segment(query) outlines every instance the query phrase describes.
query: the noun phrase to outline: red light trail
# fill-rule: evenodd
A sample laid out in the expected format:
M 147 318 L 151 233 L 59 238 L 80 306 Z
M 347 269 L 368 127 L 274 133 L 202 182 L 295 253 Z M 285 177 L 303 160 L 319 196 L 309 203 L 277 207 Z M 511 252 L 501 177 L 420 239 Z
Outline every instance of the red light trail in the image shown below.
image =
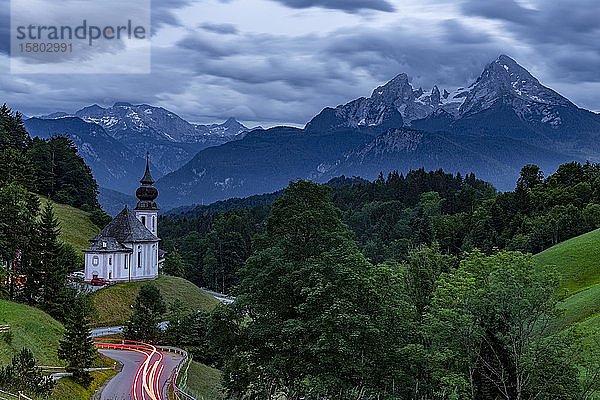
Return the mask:
M 143 355 L 145 357 L 143 362 L 139 365 L 132 383 L 131 392 L 133 400 L 169 400 L 161 394 L 160 386 L 160 382 L 163 381 L 162 376 L 165 366 L 163 362 L 164 355 L 153 345 L 139 342 L 123 341 L 123 343 L 96 343 L 96 347 L 117 350 L 133 351 Z

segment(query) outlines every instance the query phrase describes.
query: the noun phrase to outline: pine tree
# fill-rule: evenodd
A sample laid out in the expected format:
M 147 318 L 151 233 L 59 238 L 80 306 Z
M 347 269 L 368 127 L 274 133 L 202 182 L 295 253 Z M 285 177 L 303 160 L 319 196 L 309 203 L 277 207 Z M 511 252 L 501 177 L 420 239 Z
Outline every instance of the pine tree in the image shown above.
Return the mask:
M 133 313 L 126 326 L 124 333 L 126 338 L 133 340 L 137 340 L 151 342 L 155 342 L 159 339 L 160 333 L 158 324 L 162 315 L 166 313 L 167 308 L 163 298 L 158 288 L 153 284 L 145 284 L 140 290 L 135 303 Z
M 24 347 L 19 353 L 13 357 L 11 364 L 4 368 L 0 368 L 0 387 L 4 389 L 14 391 L 16 390 L 23 391 L 29 394 L 34 394 L 47 395 L 52 390 L 54 383 L 50 377 L 44 377 L 38 367 L 36 367 L 36 362 L 32 352 Z
M 97 353 L 90 335 L 91 312 L 92 308 L 89 298 L 84 295 L 75 295 L 66 316 L 65 321 L 66 332 L 63 338 L 60 342 L 58 353 L 59 358 L 67 362 L 66 372 L 73 373 L 73 378 L 78 382 L 87 385 L 91 382 L 91 374 L 85 369 L 91 367 Z
M 9 277 L 9 285 L 8 289 L 10 298 L 13 298 L 15 294 L 15 282 L 17 275 L 21 274 L 23 266 L 29 265 L 29 261 L 33 252 L 32 239 L 34 235 L 36 220 L 39 208 L 39 201 L 36 195 L 29 194 L 25 188 L 15 182 L 9 184 L 0 188 L 0 203 L 2 206 L 2 213 L 0 216 L 0 255 L 6 264 L 6 270 Z
M 164 266 L 163 271 L 167 275 L 183 277 L 185 273 L 185 267 L 184 262 L 180 254 L 177 249 L 175 249 L 167 255 Z
M 52 204 L 47 202 L 42 212 L 38 232 L 38 260 L 41 266 L 41 270 L 44 276 L 43 285 L 42 308 L 56 319 L 64 320 L 64 306 L 66 302 L 67 289 L 66 284 L 66 276 L 67 270 L 63 260 L 64 252 L 64 246 L 59 240 L 60 228 L 59 223 L 55 216 Z

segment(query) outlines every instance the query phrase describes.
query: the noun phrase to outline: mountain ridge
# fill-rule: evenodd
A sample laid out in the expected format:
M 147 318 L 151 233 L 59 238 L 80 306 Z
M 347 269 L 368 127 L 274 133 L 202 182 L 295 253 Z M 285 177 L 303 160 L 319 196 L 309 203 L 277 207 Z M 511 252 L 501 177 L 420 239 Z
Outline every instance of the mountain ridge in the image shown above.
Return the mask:
M 595 139 L 600 137 L 600 116 L 577 106 L 553 90 L 543 85 L 524 68 L 507 55 L 502 55 L 486 65 L 478 79 L 469 86 L 450 91 L 437 85 L 426 91 L 412 88 L 408 75 L 403 73 L 373 90 L 370 97 L 361 97 L 336 107 L 326 107 L 291 138 L 280 127 L 256 132 L 239 141 L 232 150 L 230 143 L 202 151 L 179 170 L 166 175 L 158 181 L 166 208 L 192 202 L 203 203 L 273 191 L 284 186 L 290 180 L 302 178 L 323 181 L 341 175 L 371 178 L 379 172 L 402 171 L 423 167 L 465 173 L 474 172 L 503 190 L 511 189 L 522 166 L 529 163 L 538 164 L 549 173 L 563 162 L 600 158 L 600 147 Z M 267 148 L 256 143 L 256 139 L 268 137 L 280 137 Z M 327 151 L 307 157 L 306 152 L 317 147 L 326 147 Z M 301 143 L 301 134 L 309 134 L 313 143 Z M 360 137 L 351 149 L 345 140 Z M 326 142 L 334 136 L 339 143 Z M 280 159 L 282 154 L 289 156 L 287 161 Z

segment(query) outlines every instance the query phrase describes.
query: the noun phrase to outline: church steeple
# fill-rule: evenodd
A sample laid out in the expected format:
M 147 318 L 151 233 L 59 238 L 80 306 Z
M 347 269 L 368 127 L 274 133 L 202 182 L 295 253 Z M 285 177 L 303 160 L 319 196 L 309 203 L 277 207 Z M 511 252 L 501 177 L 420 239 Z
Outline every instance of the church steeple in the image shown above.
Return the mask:
M 140 182 L 141 186 L 136 191 L 136 196 L 138 200 L 135 210 L 136 216 L 146 227 L 149 231 L 156 235 L 157 233 L 157 215 L 159 208 L 155 200 L 157 199 L 159 193 L 157 189 L 153 186 L 154 182 L 150 172 L 150 167 L 149 154 L 147 154 L 145 172 Z
M 140 182 L 143 185 L 150 186 L 154 184 L 154 181 L 151 175 L 150 171 L 149 152 L 147 152 L 146 159 L 146 166 L 145 173 Z
M 136 191 L 136 196 L 138 200 L 136 210 L 158 210 L 158 207 L 155 201 L 158 196 L 158 190 L 153 186 L 154 180 L 151 175 L 150 170 L 149 154 L 147 154 L 146 161 L 146 166 L 144 175 L 140 181 L 141 185 Z

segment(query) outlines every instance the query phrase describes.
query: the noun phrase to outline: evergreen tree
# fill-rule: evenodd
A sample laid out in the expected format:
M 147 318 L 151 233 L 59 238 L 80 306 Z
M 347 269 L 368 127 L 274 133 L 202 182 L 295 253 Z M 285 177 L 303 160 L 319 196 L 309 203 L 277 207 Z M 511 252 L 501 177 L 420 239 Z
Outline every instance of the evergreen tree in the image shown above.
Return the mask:
M 19 353 L 13 357 L 11 364 L 4 368 L 0 369 L 0 388 L 11 391 L 22 391 L 31 395 L 48 395 L 54 386 L 53 380 L 49 377 L 43 376 L 41 370 L 36 367 L 36 362 L 32 352 L 24 347 Z
M 413 316 L 398 270 L 388 266 L 373 267 L 364 257 L 353 242 L 350 230 L 341 222 L 341 213 L 329 200 L 327 187 L 301 181 L 289 185 L 284 196 L 275 202 L 264 237 L 257 241 L 257 250 L 249 259 L 244 268 L 235 307 L 238 320 L 248 319 L 231 345 L 235 350 L 233 356 L 226 359 L 224 368 L 227 385 L 232 395 L 246 394 L 252 398 L 267 398 L 282 395 L 289 399 L 310 398 L 329 398 L 334 399 L 359 398 L 359 394 L 394 395 L 405 383 L 400 354 Z
M 180 254 L 177 249 L 172 250 L 174 251 L 169 252 L 164 263 L 163 272 L 168 275 L 182 277 L 185 273 L 185 266 L 182 258 Z
M 136 299 L 134 307 L 133 313 L 126 325 L 124 332 L 126 338 L 133 340 L 152 342 L 158 341 L 160 334 L 160 330 L 158 326 L 162 316 L 166 313 L 167 308 L 163 298 L 159 290 L 153 283 L 143 285 Z
M 19 112 L 13 113 L 11 109 L 4 103 L 0 108 L 0 151 L 8 149 L 13 149 L 22 153 L 25 152 L 31 141 L 30 137 L 24 126 L 21 114 Z
M 13 182 L 0 188 L 0 205 L 2 205 L 2 213 L 0 217 L 0 255 L 5 264 L 6 271 L 9 277 L 9 298 L 15 298 L 15 281 L 24 271 L 25 267 L 29 265 L 33 252 L 33 238 L 35 237 L 36 219 L 39 208 L 39 201 L 36 195 L 28 193 L 26 189 L 17 183 Z
M 40 225 L 38 231 L 38 239 L 37 256 L 43 275 L 43 285 L 42 308 L 56 319 L 60 320 L 64 320 L 64 308 L 66 301 L 67 292 L 66 279 L 67 269 L 64 262 L 65 250 L 63 245 L 58 238 L 60 231 L 59 223 L 54 214 L 52 203 L 47 202 L 41 213 Z
M 8 149 L 0 152 L 0 187 L 11 182 L 16 182 L 28 189 L 34 191 L 36 187 L 35 184 L 35 173 L 28 157 L 23 153 L 14 149 Z
M 91 367 L 94 360 L 96 358 L 97 352 L 90 337 L 91 332 L 90 329 L 92 310 L 92 306 L 88 297 L 84 295 L 74 295 L 72 301 L 66 314 L 65 323 L 66 332 L 60 342 L 58 353 L 59 358 L 67 362 L 66 372 L 73 373 L 73 378 L 78 382 L 87 385 L 91 382 L 92 378 L 90 374 L 86 369 Z

